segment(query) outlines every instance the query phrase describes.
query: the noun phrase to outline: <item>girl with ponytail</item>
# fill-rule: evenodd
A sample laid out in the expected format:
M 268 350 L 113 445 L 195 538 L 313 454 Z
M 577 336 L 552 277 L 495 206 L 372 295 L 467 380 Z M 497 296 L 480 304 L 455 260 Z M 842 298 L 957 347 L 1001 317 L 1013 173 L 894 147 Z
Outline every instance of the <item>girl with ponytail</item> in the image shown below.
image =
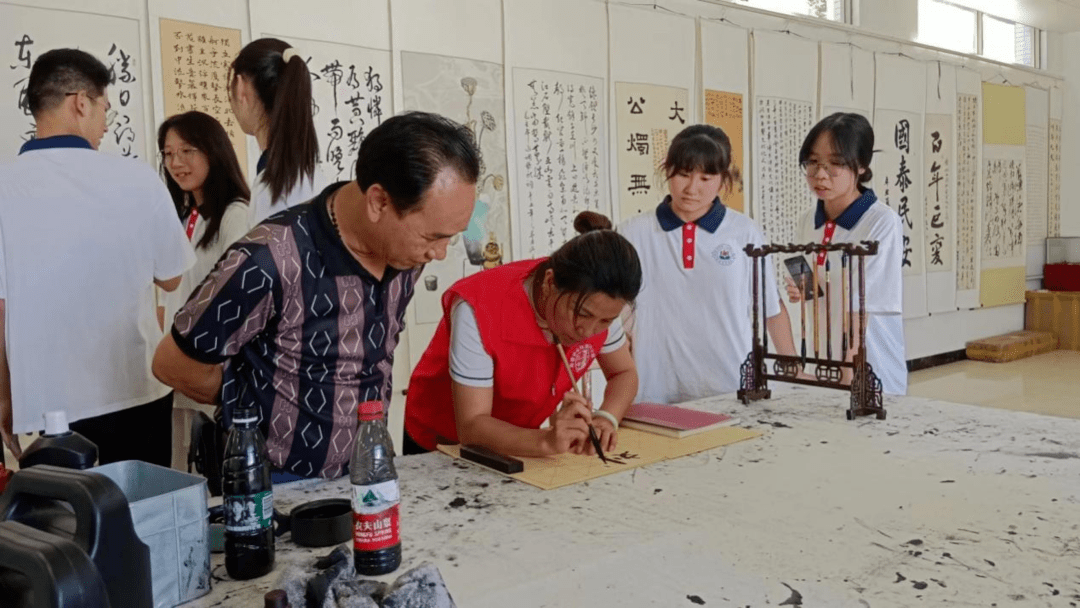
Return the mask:
M 275 38 L 263 38 L 247 44 L 233 61 L 230 71 L 229 97 L 232 110 L 243 132 L 255 137 L 261 152 L 252 189 L 250 225 L 255 225 L 271 214 L 311 199 L 327 184 L 316 168 L 319 156 L 318 142 L 312 115 L 312 93 L 310 73 L 303 58 L 285 42 Z

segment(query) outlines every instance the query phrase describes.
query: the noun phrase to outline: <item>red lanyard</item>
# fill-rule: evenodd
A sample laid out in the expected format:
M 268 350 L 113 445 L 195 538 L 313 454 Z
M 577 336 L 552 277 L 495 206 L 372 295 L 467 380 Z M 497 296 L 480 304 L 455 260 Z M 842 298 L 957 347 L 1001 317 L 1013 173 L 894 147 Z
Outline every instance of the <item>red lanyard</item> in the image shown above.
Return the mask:
M 827 221 L 824 225 L 822 244 L 824 246 L 831 244 L 836 227 L 836 223 L 833 221 Z M 827 258 L 827 251 L 820 251 L 817 256 L 817 266 L 824 266 Z
M 199 214 L 197 209 L 193 209 L 191 213 L 187 222 L 186 229 L 186 233 L 187 237 L 190 241 L 193 235 L 194 230 L 197 219 Z

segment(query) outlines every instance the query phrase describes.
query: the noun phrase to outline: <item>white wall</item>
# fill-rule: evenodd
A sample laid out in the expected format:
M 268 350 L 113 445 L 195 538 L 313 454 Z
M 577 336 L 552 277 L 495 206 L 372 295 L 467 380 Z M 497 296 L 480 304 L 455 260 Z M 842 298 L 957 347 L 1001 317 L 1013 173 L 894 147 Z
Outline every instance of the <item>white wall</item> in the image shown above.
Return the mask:
M 858 28 L 833 27 L 829 24 L 747 10 L 733 4 L 692 0 L 666 0 L 655 3 L 661 7 L 656 14 L 664 14 L 666 9 L 695 17 L 729 20 L 732 24 L 748 28 L 786 29 L 816 41 L 851 42 L 872 51 L 902 51 L 924 60 L 940 59 L 979 71 L 985 80 L 1005 75 L 1012 83 L 1050 82 L 1031 73 L 921 48 L 901 46 L 894 39 L 913 40 L 917 33 L 918 0 L 856 0 L 855 17 Z M 283 14 L 281 19 L 315 23 L 336 6 L 339 15 L 329 31 L 315 25 L 304 31 L 308 37 L 369 46 L 401 48 L 402 42 L 417 38 L 437 46 L 436 38 L 417 33 L 418 25 L 403 21 L 405 13 L 388 14 L 387 9 L 371 11 L 348 8 L 355 5 L 344 0 L 324 0 L 305 4 L 305 10 Z M 1011 306 L 987 310 L 954 312 L 908 321 L 905 328 L 909 359 L 963 348 L 965 341 L 1020 328 L 1023 322 L 1023 306 Z M 1080 172 L 1067 170 L 1080 164 L 1080 34 L 1050 34 L 1047 57 L 1050 69 L 1065 76 L 1065 103 L 1062 193 L 1080 192 Z M 6 2 L 138 17 L 142 21 L 144 58 L 158 50 L 150 48 L 149 28 L 157 26 L 147 21 L 147 2 L 132 0 L 0 0 Z M 267 12 L 271 0 L 217 0 L 218 13 Z M 1066 195 L 1062 199 L 1062 224 L 1064 233 L 1080 235 L 1080 202 Z M 407 372 L 401 364 L 395 369 L 398 389 L 403 388 Z M 148 95 L 146 117 L 153 117 L 157 111 Z M 143 79 L 154 78 L 149 72 L 150 61 L 144 61 Z M 629 0 L 620 3 L 647 7 L 651 4 Z M 393 58 L 396 85 L 399 81 L 396 55 Z M 398 363 L 409 360 L 407 353 L 399 352 Z M 419 3 L 398 0 L 397 7 Z M 372 6 L 387 6 L 391 4 L 370 0 Z M 453 27 L 455 37 L 469 35 Z M 376 43 L 363 41 L 371 35 L 379 39 Z M 502 19 L 502 14 L 490 16 L 495 21 Z M 551 44 L 557 48 L 560 41 L 552 39 Z M 401 87 L 393 86 L 395 98 Z M 531 63 L 544 64 L 539 57 Z M 615 170 L 613 158 L 608 169 Z M 168 0 L 153 0 L 160 5 Z M 147 124 L 148 133 L 155 126 Z
M 1062 132 L 1061 222 L 1063 236 L 1080 236 L 1080 199 L 1074 195 L 1080 191 L 1080 171 L 1075 170 L 1080 166 L 1080 90 L 1080 32 L 1061 35 L 1062 74 L 1065 82 L 1064 114 Z

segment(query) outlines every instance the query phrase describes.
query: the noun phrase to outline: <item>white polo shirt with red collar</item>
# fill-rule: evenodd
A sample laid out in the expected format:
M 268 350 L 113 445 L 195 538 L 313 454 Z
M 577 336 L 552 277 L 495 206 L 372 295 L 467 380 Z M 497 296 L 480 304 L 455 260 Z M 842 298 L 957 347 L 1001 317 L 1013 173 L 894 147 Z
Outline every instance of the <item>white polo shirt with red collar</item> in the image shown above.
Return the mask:
M 902 313 L 902 221 L 897 213 L 878 200 L 873 190 L 867 189 L 832 222 L 828 221 L 822 202 L 804 214 L 797 226 L 799 243 L 822 243 L 831 231 L 831 243 L 858 243 L 862 241 L 879 241 L 878 253 L 865 259 L 865 290 L 867 319 L 866 340 L 867 358 L 874 372 L 881 381 L 884 393 L 906 395 L 907 379 Z M 833 357 L 840 356 L 842 325 L 840 278 L 843 271 L 840 252 L 831 252 L 828 257 L 829 281 L 832 294 L 830 305 Z M 825 260 L 811 254 L 806 260 L 811 266 L 820 261 L 819 284 L 824 289 Z M 858 271 L 856 266 L 853 276 L 854 290 L 852 294 L 853 309 L 858 310 Z M 819 337 L 824 357 L 824 330 Z M 812 334 L 808 326 L 808 341 Z
M 676 403 L 738 390 L 740 367 L 752 348 L 752 315 L 753 263 L 743 250 L 747 244 L 763 245 L 763 233 L 750 218 L 715 201 L 709 211 L 695 222 L 685 223 L 673 213 L 668 196 L 653 213 L 641 214 L 622 223 L 618 229 L 637 249 L 643 269 L 643 286 L 636 302 L 633 329 L 633 349 L 639 376 L 638 401 Z M 779 291 L 770 256 L 765 258 L 765 303 L 769 318 L 780 313 Z M 760 294 L 761 266 L 758 273 Z

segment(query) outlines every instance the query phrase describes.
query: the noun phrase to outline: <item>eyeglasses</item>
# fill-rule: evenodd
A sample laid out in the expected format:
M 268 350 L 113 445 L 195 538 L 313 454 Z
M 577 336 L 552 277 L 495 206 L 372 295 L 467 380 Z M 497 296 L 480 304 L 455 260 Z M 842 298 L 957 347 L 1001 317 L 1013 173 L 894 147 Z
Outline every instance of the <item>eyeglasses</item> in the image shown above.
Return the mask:
M 105 121 L 106 129 L 111 128 L 117 118 L 118 112 L 111 109 L 111 103 L 106 97 L 105 104 L 106 102 L 105 111 Z M 84 91 L 76 91 L 65 93 L 65 96 L 76 96 L 81 93 L 85 93 L 87 94 L 87 98 L 96 103 L 97 100 L 106 96 L 102 95 L 97 98 L 94 98 Z
M 185 162 L 189 161 L 199 150 L 193 147 L 181 147 L 173 151 L 165 151 L 160 154 L 161 160 L 163 164 L 168 165 L 174 160 L 179 160 Z
M 836 177 L 840 175 L 843 170 L 848 168 L 847 165 L 828 162 L 818 162 L 806 161 L 800 165 L 805 174 L 811 177 L 817 174 L 819 169 L 824 169 L 830 177 Z

